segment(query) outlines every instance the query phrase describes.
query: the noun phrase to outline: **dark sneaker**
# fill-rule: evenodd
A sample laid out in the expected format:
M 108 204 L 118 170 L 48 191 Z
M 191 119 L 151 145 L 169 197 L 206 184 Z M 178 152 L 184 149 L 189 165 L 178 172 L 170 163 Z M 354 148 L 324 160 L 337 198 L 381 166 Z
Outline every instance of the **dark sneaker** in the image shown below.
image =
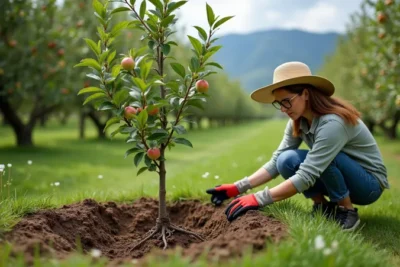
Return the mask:
M 353 211 L 345 208 L 346 207 L 338 206 L 336 210 L 336 214 L 335 218 L 338 223 L 344 232 L 345 231 L 351 231 L 355 230 L 360 223 L 360 221 L 356 207 Z
M 327 203 L 322 203 L 314 204 L 312 208 L 311 215 L 314 216 L 318 213 L 320 213 L 324 216 L 329 219 L 333 219 L 335 215 L 335 212 L 337 207 L 337 203 L 331 202 L 325 202 Z

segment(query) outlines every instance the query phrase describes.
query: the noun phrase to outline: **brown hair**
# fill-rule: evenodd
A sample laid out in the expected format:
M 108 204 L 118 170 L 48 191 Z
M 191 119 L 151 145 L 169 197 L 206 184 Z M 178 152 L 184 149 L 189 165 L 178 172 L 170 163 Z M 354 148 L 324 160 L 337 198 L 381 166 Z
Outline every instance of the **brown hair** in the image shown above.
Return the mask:
M 293 85 L 282 88 L 292 93 L 296 93 L 301 95 L 305 89 L 308 89 L 309 95 L 308 107 L 311 109 L 312 113 L 318 116 L 329 114 L 335 114 L 341 117 L 345 122 L 349 124 L 356 125 L 361 115 L 359 111 L 352 105 L 346 101 L 337 97 L 331 97 L 324 94 L 322 92 L 312 85 L 306 84 L 300 84 L 298 85 Z M 297 137 L 300 135 L 300 119 L 294 120 L 293 129 L 293 135 Z

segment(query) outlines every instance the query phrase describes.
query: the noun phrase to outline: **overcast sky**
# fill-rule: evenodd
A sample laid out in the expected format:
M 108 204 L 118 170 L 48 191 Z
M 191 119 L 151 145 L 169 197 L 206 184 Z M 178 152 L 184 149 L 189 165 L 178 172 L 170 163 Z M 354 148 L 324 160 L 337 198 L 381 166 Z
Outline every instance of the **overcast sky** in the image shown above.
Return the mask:
M 188 34 L 195 34 L 196 30 L 190 29 L 192 25 L 197 25 L 207 28 L 206 1 L 213 9 L 215 14 L 222 16 L 235 15 L 235 17 L 222 26 L 219 34 L 236 33 L 246 33 L 269 29 L 300 29 L 313 32 L 335 32 L 344 33 L 348 22 L 352 13 L 359 10 L 362 0 L 189 0 L 180 10 L 180 20 L 177 25 L 185 25 L 188 29 Z

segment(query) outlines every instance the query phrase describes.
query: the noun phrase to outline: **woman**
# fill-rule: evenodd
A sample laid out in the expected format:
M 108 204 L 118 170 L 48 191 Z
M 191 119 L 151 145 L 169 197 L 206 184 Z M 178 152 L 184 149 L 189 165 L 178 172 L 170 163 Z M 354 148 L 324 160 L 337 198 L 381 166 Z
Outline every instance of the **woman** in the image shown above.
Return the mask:
M 300 62 L 288 62 L 277 67 L 274 72 L 273 84 L 254 91 L 251 95 L 253 100 L 263 103 L 269 103 L 289 116 L 282 142 L 269 161 L 255 173 L 232 184 L 224 184 L 207 190 L 214 204 L 219 205 L 226 199 L 234 197 L 250 189 L 265 183 L 280 175 L 286 180 L 272 188 L 266 188 L 256 193 L 236 198 L 227 207 L 225 212 L 228 220 L 232 221 L 249 210 L 258 208 L 290 197 L 298 193 L 303 193 L 306 198 L 310 198 L 314 201 L 312 214 L 318 211 L 322 212 L 324 216 L 335 219 L 343 230 L 349 231 L 356 229 L 360 222 L 357 210 L 352 204 L 367 205 L 376 201 L 381 195 L 383 190 L 389 188 L 386 170 L 379 150 L 375 140 L 360 118 L 360 113 L 351 105 L 337 98 L 332 97 L 335 88 L 331 82 L 324 78 L 312 75 L 308 66 Z M 302 140 L 306 143 L 310 150 L 298 150 Z M 329 203 L 325 196 L 329 197 Z

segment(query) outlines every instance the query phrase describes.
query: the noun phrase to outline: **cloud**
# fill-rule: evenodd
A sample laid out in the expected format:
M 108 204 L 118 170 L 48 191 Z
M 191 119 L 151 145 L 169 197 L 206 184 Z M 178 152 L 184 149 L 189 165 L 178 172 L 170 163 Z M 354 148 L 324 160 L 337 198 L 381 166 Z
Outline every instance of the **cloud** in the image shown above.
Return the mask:
M 191 34 L 197 34 L 192 26 L 197 25 L 208 29 L 206 14 L 206 2 L 211 6 L 217 15 L 224 16 L 234 15 L 235 17 L 222 26 L 219 35 L 230 33 L 246 33 L 269 29 L 283 28 L 288 29 L 300 29 L 313 32 L 326 32 L 331 31 L 344 33 L 352 13 L 358 10 L 362 0 L 300 0 L 283 0 L 279 1 L 275 0 L 248 0 L 244 1 L 234 0 L 189 0 L 187 4 L 180 9 L 180 19 L 178 26 L 186 28 L 186 31 Z

